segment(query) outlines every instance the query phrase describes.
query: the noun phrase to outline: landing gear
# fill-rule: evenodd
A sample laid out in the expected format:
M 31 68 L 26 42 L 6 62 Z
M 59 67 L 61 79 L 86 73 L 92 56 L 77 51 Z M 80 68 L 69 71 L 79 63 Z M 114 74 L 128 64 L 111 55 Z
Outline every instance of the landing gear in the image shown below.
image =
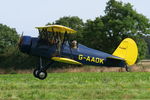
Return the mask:
M 126 65 L 125 64 L 125 69 L 127 72 L 131 72 L 131 68 Z
M 42 71 L 38 69 L 35 69 L 33 72 L 34 77 L 38 78 L 42 80 L 44 80 L 47 76 L 47 72 L 46 71 Z
M 37 67 L 33 72 L 34 77 L 38 78 L 42 80 L 44 80 L 47 76 L 47 72 L 46 71 L 50 66 L 50 65 L 54 62 L 52 61 L 44 66 L 43 65 L 43 59 L 40 57 L 39 65 Z

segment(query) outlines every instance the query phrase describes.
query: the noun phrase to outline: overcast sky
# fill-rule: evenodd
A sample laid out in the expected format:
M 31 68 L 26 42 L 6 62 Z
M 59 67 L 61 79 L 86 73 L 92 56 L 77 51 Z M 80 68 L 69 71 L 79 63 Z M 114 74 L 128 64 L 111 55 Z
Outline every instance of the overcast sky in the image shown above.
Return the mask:
M 106 4 L 106 2 L 109 0 L 0 0 L 0 23 L 5 24 L 11 27 L 12 28 L 16 28 L 17 32 L 21 34 L 23 31 L 25 35 L 37 36 L 38 34 L 37 30 L 34 28 L 38 26 L 43 26 L 49 22 L 53 22 L 61 17 L 66 16 L 77 16 L 81 18 L 85 21 L 88 19 L 95 19 L 95 17 L 102 15 L 104 15 L 104 11 Z M 123 2 L 127 3 L 128 2 L 132 4 L 137 11 L 137 12 L 141 13 L 147 17 L 148 18 L 150 18 L 150 0 L 122 0 Z M 121 1 L 121 0 L 117 0 L 120 1 Z

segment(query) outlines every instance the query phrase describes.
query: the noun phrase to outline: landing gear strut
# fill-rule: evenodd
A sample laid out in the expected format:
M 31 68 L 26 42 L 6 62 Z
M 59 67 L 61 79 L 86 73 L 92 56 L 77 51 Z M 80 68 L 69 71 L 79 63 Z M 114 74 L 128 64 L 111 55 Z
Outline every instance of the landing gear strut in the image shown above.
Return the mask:
M 40 57 L 39 65 L 37 67 L 33 72 L 34 77 L 38 78 L 42 80 L 43 80 L 47 77 L 47 73 L 46 70 L 50 67 L 51 63 L 52 65 L 54 61 L 52 61 L 44 66 L 43 65 L 43 59 Z
M 126 65 L 125 64 L 125 69 L 127 72 L 131 72 L 131 68 Z

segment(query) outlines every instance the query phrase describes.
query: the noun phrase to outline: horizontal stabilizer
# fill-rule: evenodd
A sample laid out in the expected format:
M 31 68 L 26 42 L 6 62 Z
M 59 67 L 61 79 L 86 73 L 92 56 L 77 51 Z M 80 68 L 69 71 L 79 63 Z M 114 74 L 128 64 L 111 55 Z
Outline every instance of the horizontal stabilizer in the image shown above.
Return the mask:
M 114 56 L 111 56 L 106 58 L 112 59 L 121 60 L 125 60 L 122 58 Z

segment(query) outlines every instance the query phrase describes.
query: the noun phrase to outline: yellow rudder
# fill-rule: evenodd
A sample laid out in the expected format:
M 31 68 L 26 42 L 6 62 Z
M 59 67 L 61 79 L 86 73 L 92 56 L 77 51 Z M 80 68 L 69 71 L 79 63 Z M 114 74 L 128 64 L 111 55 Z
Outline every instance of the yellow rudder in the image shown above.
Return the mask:
M 136 44 L 134 40 L 130 38 L 127 38 L 123 40 L 118 47 L 114 52 L 113 55 L 121 58 L 125 59 L 125 60 L 128 65 L 132 65 L 136 62 L 138 54 L 138 49 Z

